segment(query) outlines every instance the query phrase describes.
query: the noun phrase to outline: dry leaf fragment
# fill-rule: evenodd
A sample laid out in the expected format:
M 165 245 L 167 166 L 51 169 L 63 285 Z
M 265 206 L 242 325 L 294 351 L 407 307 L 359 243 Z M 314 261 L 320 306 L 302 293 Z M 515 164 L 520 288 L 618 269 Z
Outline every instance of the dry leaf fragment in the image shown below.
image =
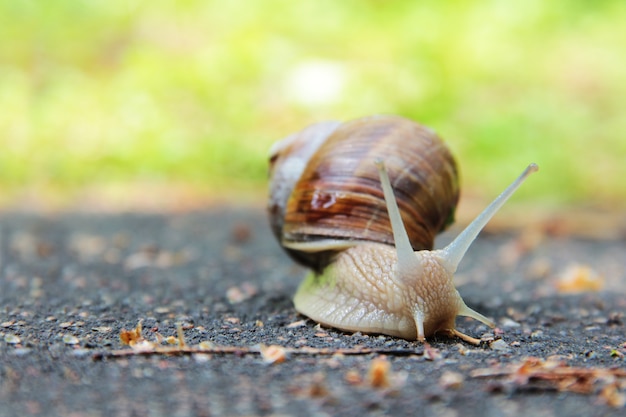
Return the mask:
M 183 327 L 181 323 L 177 323 L 176 330 L 177 328 L 177 343 L 179 347 L 183 348 L 187 346 L 184 337 Z
M 352 385 L 358 385 L 362 383 L 363 381 L 358 371 L 354 370 L 348 370 L 345 375 L 344 377 L 345 381 Z
M 426 360 L 433 361 L 439 360 L 441 357 L 441 353 L 437 349 L 430 346 L 431 345 L 425 342 L 424 345 L 424 356 Z
M 558 278 L 556 285 L 557 291 L 565 293 L 577 293 L 591 291 L 599 291 L 603 289 L 604 285 L 604 278 L 590 267 L 586 265 L 570 265 Z
M 131 330 L 122 329 L 119 336 L 122 344 L 131 346 L 144 339 L 141 334 L 142 332 L 142 320 L 140 320 L 135 328 Z
M 519 364 L 494 368 L 476 369 L 469 374 L 473 377 L 482 378 L 502 378 L 516 386 L 530 386 L 534 388 L 546 388 L 582 394 L 590 394 L 596 392 L 600 385 L 600 396 L 606 403 L 612 406 L 621 406 L 623 394 L 619 392 L 616 380 L 626 379 L 626 371 L 622 369 L 588 368 L 571 367 L 559 360 L 544 360 L 532 357 Z
M 606 385 L 601 391 L 599 395 L 600 399 L 610 406 L 616 408 L 623 408 L 626 404 L 626 394 L 620 392 L 616 383 L 612 383 Z
M 390 369 L 391 365 L 384 355 L 373 359 L 369 369 L 367 379 L 370 385 L 375 388 L 387 388 L 390 384 L 389 379 Z
M 286 359 L 286 351 L 283 347 L 276 345 L 272 345 L 268 346 L 261 344 L 259 348 L 261 355 L 265 363 L 271 364 L 284 362 Z
M 306 320 L 301 320 L 290 323 L 285 327 L 289 328 L 289 329 L 302 327 L 306 325 Z
M 228 317 L 224 319 L 224 321 L 230 324 L 238 324 L 240 323 L 240 319 L 236 317 Z
M 313 376 L 312 383 L 309 389 L 308 396 L 315 398 L 319 398 L 327 396 L 329 392 L 326 387 L 325 378 L 324 374 L 320 373 L 315 373 Z
M 255 296 L 258 292 L 258 288 L 253 284 L 248 282 L 244 282 L 239 286 L 234 286 L 229 288 L 226 293 L 226 296 L 230 304 L 236 304 L 242 302 L 251 298 Z
M 156 343 L 159 344 L 168 343 L 167 338 L 166 338 L 157 331 L 154 331 L 154 335 L 156 340 Z
M 210 350 L 215 348 L 215 344 L 209 341 L 204 341 L 199 343 L 198 348 L 202 350 Z
M 157 347 L 154 343 L 144 339 L 142 339 L 135 342 L 130 345 L 133 351 L 138 352 L 154 352 Z
M 458 389 L 462 387 L 464 380 L 464 376 L 459 373 L 451 371 L 445 371 L 442 375 L 439 380 L 439 384 L 442 388 L 447 389 Z

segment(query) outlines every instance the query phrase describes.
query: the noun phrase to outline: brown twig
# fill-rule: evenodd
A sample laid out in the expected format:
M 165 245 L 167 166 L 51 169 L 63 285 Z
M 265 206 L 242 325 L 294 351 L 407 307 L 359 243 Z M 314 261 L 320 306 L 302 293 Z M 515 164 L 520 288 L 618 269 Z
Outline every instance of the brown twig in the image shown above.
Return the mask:
M 252 347 L 218 346 L 205 347 L 184 345 L 186 346 L 156 346 L 146 349 L 135 349 L 135 348 L 96 352 L 92 356 L 92 360 L 102 360 L 106 358 L 117 358 L 135 356 L 169 355 L 174 356 L 200 354 L 234 355 L 238 356 L 245 355 L 257 355 L 261 354 L 261 350 L 258 346 Z M 391 356 L 423 355 L 423 350 L 405 349 L 359 348 L 342 348 L 338 349 L 330 348 L 321 348 L 303 347 L 301 348 L 284 348 L 286 355 L 320 355 L 324 356 L 341 355 L 356 355 L 383 354 Z
M 469 374 L 476 378 L 492 378 L 501 379 L 515 387 L 537 388 L 571 392 L 582 394 L 591 394 L 600 390 L 600 397 L 609 405 L 619 407 L 623 406 L 626 401 L 626 397 L 621 393 L 626 375 L 626 370 L 621 368 L 600 368 L 596 367 L 588 368 L 570 366 L 563 362 L 555 360 L 545 360 L 530 357 L 521 363 L 502 367 L 476 369 Z

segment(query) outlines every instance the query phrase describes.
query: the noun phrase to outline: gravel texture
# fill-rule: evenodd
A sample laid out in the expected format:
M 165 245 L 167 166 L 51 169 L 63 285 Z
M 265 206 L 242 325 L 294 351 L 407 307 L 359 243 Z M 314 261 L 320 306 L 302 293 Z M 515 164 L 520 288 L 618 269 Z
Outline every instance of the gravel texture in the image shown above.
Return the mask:
M 469 306 L 496 320 L 495 331 L 471 319 L 457 319 L 459 329 L 484 341 L 479 347 L 444 337 L 431 338 L 428 345 L 377 335 L 351 334 L 320 327 L 296 313 L 290 299 L 305 273 L 282 252 L 271 234 L 262 209 L 223 209 L 204 212 L 170 215 L 125 214 L 113 215 L 76 214 L 48 215 L 1 214 L 0 219 L 0 416 L 150 416 L 317 415 L 566 416 L 624 415 L 625 371 L 626 241 L 596 241 L 549 237 L 533 230 L 505 235 L 481 234 L 463 262 L 458 275 L 459 290 Z M 146 341 L 176 335 L 177 324 L 183 329 L 185 341 L 197 353 L 116 355 L 133 349 L 120 343 L 120 331 L 133 329 L 141 320 Z M 569 295 L 557 286 L 571 275 L 584 277 L 599 289 Z M 273 363 L 258 353 L 260 345 L 287 347 L 284 363 Z M 548 362 L 536 365 L 541 372 L 527 376 L 531 356 Z M 208 352 L 197 352 L 200 342 L 211 342 Z M 450 239 L 454 231 L 440 238 L 438 247 Z

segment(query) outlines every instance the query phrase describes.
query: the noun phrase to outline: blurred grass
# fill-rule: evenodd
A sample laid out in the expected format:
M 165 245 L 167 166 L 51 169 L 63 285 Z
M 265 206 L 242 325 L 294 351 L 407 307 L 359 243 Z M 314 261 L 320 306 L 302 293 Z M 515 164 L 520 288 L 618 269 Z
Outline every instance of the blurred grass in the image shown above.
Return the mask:
M 9 203 L 26 192 L 71 195 L 86 187 L 106 187 L 117 184 L 186 184 L 205 193 L 252 193 L 265 187 L 267 150 L 273 141 L 321 119 L 348 119 L 376 113 L 393 113 L 411 117 L 434 128 L 446 139 L 459 161 L 464 189 L 491 199 L 530 161 L 538 162 L 542 170 L 515 198 L 558 205 L 580 203 L 626 207 L 626 2 L 619 0 L 588 1 L 570 0 L 509 2 L 503 1 L 433 1 L 333 0 L 126 1 L 23 0 L 0 2 L 0 140 L 0 202 Z

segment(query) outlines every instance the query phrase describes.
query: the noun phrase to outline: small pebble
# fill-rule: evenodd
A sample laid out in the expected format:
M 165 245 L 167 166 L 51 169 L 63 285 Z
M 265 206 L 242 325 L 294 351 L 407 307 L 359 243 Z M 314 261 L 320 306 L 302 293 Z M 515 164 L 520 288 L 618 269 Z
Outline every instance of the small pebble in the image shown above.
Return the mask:
M 25 356 L 33 351 L 32 350 L 31 348 L 15 348 L 11 353 L 16 356 Z
M 505 328 L 513 328 L 520 327 L 520 323 L 517 322 L 509 318 L 505 317 L 500 322 L 501 326 Z
M 11 334 L 7 334 L 6 336 L 5 334 L 4 341 L 8 344 L 13 344 L 13 345 L 21 343 L 21 340 L 19 336 Z
M 63 341 L 65 344 L 72 345 L 78 344 L 80 341 L 78 338 L 72 335 L 68 334 L 67 334 L 63 336 Z
M 490 348 L 497 351 L 508 351 L 509 347 L 507 343 L 502 339 L 497 339 L 490 343 Z
M 107 333 L 111 331 L 112 329 L 111 327 L 105 326 L 100 326 L 98 327 L 93 327 L 91 330 L 95 332 Z
M 81 357 L 79 358 L 85 357 L 91 354 L 91 352 L 89 349 L 85 349 L 79 348 L 80 349 L 75 349 L 72 351 L 72 355 L 76 357 Z
M 192 357 L 196 363 L 205 363 L 209 361 L 210 361 L 211 357 L 210 355 L 206 354 L 194 354 Z
M 203 350 L 210 350 L 214 348 L 215 347 L 214 343 L 213 343 L 209 341 L 204 341 L 200 343 L 199 343 L 198 347 Z

